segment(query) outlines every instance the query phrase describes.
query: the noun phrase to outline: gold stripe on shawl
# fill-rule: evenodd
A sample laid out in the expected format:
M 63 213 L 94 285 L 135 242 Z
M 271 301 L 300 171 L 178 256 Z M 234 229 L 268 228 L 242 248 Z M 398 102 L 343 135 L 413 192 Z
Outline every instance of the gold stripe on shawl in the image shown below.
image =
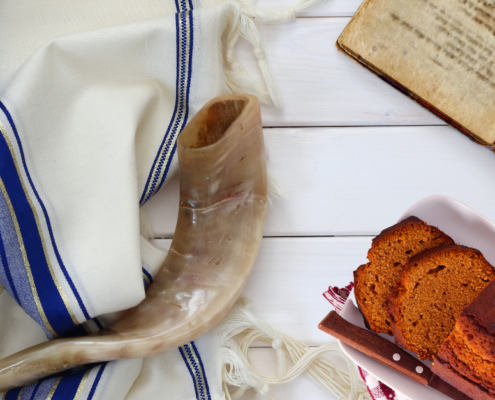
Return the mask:
M 47 400 L 51 400 L 59 384 L 63 377 L 59 377 L 55 382 L 46 399 Z
M 74 398 L 74 400 L 79 400 L 79 399 L 81 395 L 88 378 L 89 375 L 91 371 L 91 369 L 89 369 L 84 375 L 78 388 L 76 394 Z
M 204 395 L 204 397 L 208 397 L 208 390 L 206 386 L 204 372 L 202 367 L 201 369 L 201 364 L 197 356 L 191 343 L 189 343 L 183 346 L 182 346 L 184 354 L 190 369 L 194 378 L 194 383 L 197 389 L 198 397 L 202 392 Z M 199 371 L 200 377 L 196 376 L 196 371 Z M 190 350 L 186 352 L 186 346 Z
M 46 316 L 40 300 L 38 294 L 36 287 L 34 283 L 34 280 L 24 244 L 24 243 L 16 215 L 2 179 L 0 178 L 0 189 L 5 199 L 13 222 L 17 237 L 21 253 L 26 270 L 33 295 L 34 300 L 38 310 L 43 322 L 48 330 L 52 335 L 56 337 L 57 335 L 51 326 Z
M 174 118 L 170 125 L 171 128 L 164 142 L 173 144 L 167 150 L 165 145 L 160 150 L 158 160 L 163 160 L 163 162 L 157 162 L 151 173 L 152 179 L 146 188 L 146 192 L 142 204 L 148 200 L 158 189 L 165 172 L 165 168 L 173 154 L 174 144 L 176 141 L 186 117 L 187 97 L 187 87 L 189 80 L 189 65 L 191 61 L 191 20 L 192 18 L 187 9 L 183 11 L 181 6 L 181 13 L 177 15 L 179 28 L 178 29 L 179 41 L 181 41 L 184 30 L 186 34 L 186 46 L 178 45 L 178 59 L 182 61 L 185 51 L 185 61 L 179 65 L 179 69 L 177 73 L 180 77 L 184 76 L 183 79 L 178 78 L 179 84 L 178 91 L 180 95 L 178 97 L 178 102 L 176 106 L 176 110 L 183 110 L 183 113 L 174 112 Z M 153 182 L 156 182 L 156 186 L 153 188 Z M 173 132 L 176 125 L 177 129 Z
M 45 258 L 51 275 L 54 282 L 73 322 L 77 326 L 79 322 L 76 317 L 65 293 L 57 278 L 49 257 L 45 240 L 42 230 L 40 220 L 36 209 L 33 204 L 22 178 L 21 172 L 15 156 L 15 151 L 4 127 L 0 121 L 0 130 L 8 146 L 15 165 L 16 170 L 24 192 L 34 216 L 37 226 L 39 235 L 41 240 Z M 34 282 L 30 282 L 33 288 Z M 26 257 L 24 261 L 28 261 Z M 52 330 L 49 331 L 53 334 Z

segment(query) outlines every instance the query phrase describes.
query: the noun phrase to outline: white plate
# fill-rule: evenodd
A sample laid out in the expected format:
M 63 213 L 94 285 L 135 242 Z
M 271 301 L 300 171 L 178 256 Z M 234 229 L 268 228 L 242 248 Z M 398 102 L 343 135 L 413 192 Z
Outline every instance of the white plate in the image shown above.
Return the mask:
M 478 249 L 483 253 L 488 262 L 495 266 L 495 224 L 485 217 L 469 207 L 451 198 L 444 196 L 432 196 L 419 201 L 406 211 L 399 219 L 399 222 L 410 216 L 416 216 L 429 224 L 437 227 L 450 236 L 457 243 Z M 423 386 L 366 355 L 339 341 L 342 350 L 357 364 L 391 388 L 412 400 L 446 400 L 448 397 L 428 387 Z M 342 316 L 351 323 L 364 328 L 364 320 L 354 303 L 349 298 L 343 309 Z M 391 337 L 386 335 L 380 335 L 392 341 Z M 432 365 L 428 362 L 423 363 L 427 365 Z

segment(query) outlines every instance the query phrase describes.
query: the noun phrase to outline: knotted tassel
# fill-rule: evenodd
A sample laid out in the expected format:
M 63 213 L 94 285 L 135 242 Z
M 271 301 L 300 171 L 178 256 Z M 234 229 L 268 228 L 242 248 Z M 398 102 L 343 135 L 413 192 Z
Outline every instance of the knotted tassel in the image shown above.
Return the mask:
M 226 44 L 225 59 L 227 67 L 224 71 L 227 85 L 235 93 L 243 93 L 256 95 L 262 103 L 272 103 L 278 108 L 282 106 L 282 101 L 266 59 L 257 27 L 254 22 L 271 23 L 281 23 L 294 20 L 297 14 L 317 5 L 326 0 L 303 0 L 293 6 L 280 11 L 263 10 L 257 6 L 253 0 L 236 0 L 232 3 L 232 11 L 229 17 L 230 23 L 226 33 Z M 240 37 L 246 39 L 253 47 L 253 52 L 258 61 L 258 65 L 264 82 L 259 82 L 249 75 L 237 61 L 234 52 L 234 47 Z
M 270 391 L 270 385 L 287 383 L 304 373 L 324 389 L 341 400 L 359 400 L 370 399 L 366 387 L 359 378 L 355 367 L 351 360 L 344 355 L 337 343 L 327 344 L 315 348 L 311 348 L 292 338 L 275 330 L 271 325 L 255 317 L 249 309 L 249 305 L 245 298 L 241 298 L 223 321 L 214 330 L 220 339 L 222 347 L 222 372 L 225 395 L 228 400 L 238 399 L 249 388 L 254 388 L 258 393 L 258 400 L 271 400 Z M 249 361 L 248 352 L 250 344 L 256 340 L 260 340 L 272 345 L 277 355 L 277 378 L 257 372 Z M 348 369 L 343 369 L 329 359 L 322 357 L 327 354 L 344 359 Z M 287 355 L 295 365 L 287 371 L 286 362 Z M 231 394 L 229 387 L 237 388 Z

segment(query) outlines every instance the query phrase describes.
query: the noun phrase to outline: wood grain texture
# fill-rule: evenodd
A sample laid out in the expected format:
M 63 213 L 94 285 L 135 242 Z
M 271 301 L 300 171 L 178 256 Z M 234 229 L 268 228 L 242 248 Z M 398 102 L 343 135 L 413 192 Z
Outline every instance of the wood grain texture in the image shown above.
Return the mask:
M 495 157 L 490 151 L 472 142 L 451 127 L 390 127 L 265 129 L 265 136 L 268 152 L 268 169 L 287 191 L 287 200 L 273 199 L 273 205 L 269 208 L 265 236 L 377 235 L 384 227 L 394 224 L 406 209 L 419 200 L 430 195 L 439 194 L 450 196 L 477 210 L 489 218 L 495 221 L 495 186 L 490 183 L 495 166 Z M 178 181 L 174 180 L 144 207 L 148 215 L 157 237 L 169 237 L 174 233 L 178 206 Z
M 259 25 L 261 40 L 284 103 L 282 110 L 262 106 L 263 122 L 266 127 L 288 127 L 283 129 L 265 129 L 269 170 L 288 192 L 285 200 L 275 200 L 269 210 L 265 236 L 307 236 L 303 237 L 268 237 L 263 240 L 256 266 L 243 294 L 253 300 L 252 310 L 260 318 L 307 344 L 315 346 L 336 340 L 317 329 L 318 324 L 332 308 L 321 294 L 330 285 L 345 286 L 352 280 L 352 271 L 365 261 L 373 236 L 312 237 L 338 235 L 375 235 L 385 227 L 393 224 L 402 213 L 417 200 L 433 194 L 444 194 L 456 198 L 495 220 L 495 189 L 492 184 L 495 159 L 492 153 L 474 144 L 440 120 L 338 51 L 334 44 L 350 18 L 359 5 L 361 0 L 329 0 L 300 16 L 295 22 L 278 25 Z M 158 237 L 170 237 L 174 232 L 178 206 L 178 180 L 174 179 L 144 207 Z M 335 399 L 305 376 L 290 383 L 270 388 L 275 399 L 298 400 L 302 399 L 329 400 Z M 274 350 L 266 348 L 250 348 L 249 355 L 255 367 L 266 373 L 276 374 Z M 257 63 L 248 44 L 241 41 L 236 50 L 237 57 L 251 75 L 259 76 Z M 260 0 L 259 6 L 279 10 L 299 0 Z M 154 240 L 157 245 L 167 248 L 171 240 Z M 251 390 L 242 399 L 250 399 L 254 394 Z M 334 126 L 358 126 L 353 128 L 327 128 Z M 366 127 L 378 125 L 392 125 L 388 127 Z M 424 127 L 410 125 L 438 125 Z
M 351 238 L 337 237 L 335 238 L 267 238 L 263 239 L 259 255 L 252 274 L 244 291 L 244 295 L 252 300 L 252 311 L 259 318 L 268 322 L 281 331 L 309 345 L 320 345 L 324 343 L 335 342 L 333 338 L 318 329 L 318 324 L 333 308 L 322 295 L 329 285 L 345 286 L 353 279 L 352 271 L 365 261 L 367 252 L 371 244 L 371 237 L 359 237 Z M 171 240 L 154 240 L 155 245 L 168 249 Z
M 297 14 L 300 17 L 348 17 L 352 16 L 363 0 L 328 0 L 305 12 Z M 259 7 L 264 9 L 278 11 L 297 4 L 300 0 L 260 0 L 258 3 Z
M 348 22 L 350 18 L 299 18 L 294 22 L 274 25 L 258 24 L 262 43 L 270 66 L 283 101 L 283 108 L 279 110 L 269 107 L 262 107 L 264 126 L 351 126 L 374 125 L 444 125 L 444 122 L 337 50 L 335 44 L 338 37 Z M 258 66 L 250 45 L 242 41 L 237 46 L 236 54 L 240 63 L 254 76 L 259 76 Z

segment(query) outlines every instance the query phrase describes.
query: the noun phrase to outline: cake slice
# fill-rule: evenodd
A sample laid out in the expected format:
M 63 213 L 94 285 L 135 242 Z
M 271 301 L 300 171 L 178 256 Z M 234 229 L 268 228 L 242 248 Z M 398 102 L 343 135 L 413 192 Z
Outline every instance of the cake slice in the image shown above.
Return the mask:
M 434 361 L 433 372 L 468 396 L 476 400 L 495 399 L 495 282 L 492 282 L 464 309 L 456 323 L 454 330 L 443 344 Z
M 369 329 L 377 333 L 385 333 L 392 334 L 388 313 L 385 307 L 385 303 L 394 287 L 395 283 L 399 281 L 401 272 L 410 257 L 431 248 L 454 243 L 452 239 L 437 228 L 429 225 L 416 217 L 410 217 L 386 229 L 373 239 L 372 246 L 368 253 L 369 263 L 361 266 L 354 272 L 355 296 L 359 308 Z
M 478 250 L 458 245 L 450 245 L 428 250 L 410 259 L 409 263 L 404 268 L 400 281 L 393 290 L 387 303 L 387 308 L 390 314 L 393 333 L 396 344 L 417 353 L 420 359 L 433 359 L 442 345 L 454 328 L 456 321 L 464 308 L 495 278 L 495 270 Z

